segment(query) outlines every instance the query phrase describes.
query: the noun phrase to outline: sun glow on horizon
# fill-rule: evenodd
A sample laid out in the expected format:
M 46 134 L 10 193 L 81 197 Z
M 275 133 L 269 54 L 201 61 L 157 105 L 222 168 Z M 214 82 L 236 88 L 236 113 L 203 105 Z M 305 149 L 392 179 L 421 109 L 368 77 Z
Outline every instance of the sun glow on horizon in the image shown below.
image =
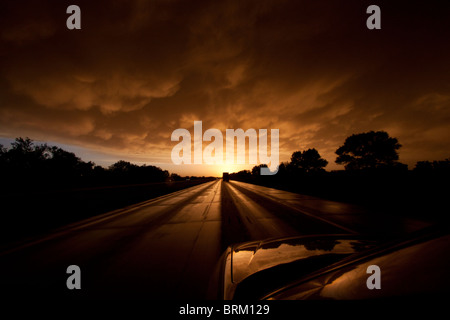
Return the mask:
M 222 172 L 235 173 L 244 170 L 250 170 L 252 169 L 254 165 L 246 164 L 225 164 L 221 165 L 216 165 L 218 174 L 222 175 L 224 173 Z

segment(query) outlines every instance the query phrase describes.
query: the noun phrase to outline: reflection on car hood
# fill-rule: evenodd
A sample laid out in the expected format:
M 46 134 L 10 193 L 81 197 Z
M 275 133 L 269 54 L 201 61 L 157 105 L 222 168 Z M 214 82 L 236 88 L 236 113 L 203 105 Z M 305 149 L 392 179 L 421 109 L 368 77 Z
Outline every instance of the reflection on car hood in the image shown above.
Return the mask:
M 318 256 L 329 255 L 329 254 L 347 256 L 373 247 L 376 241 L 358 238 L 354 236 L 342 235 L 326 235 L 324 236 L 307 236 L 286 238 L 268 241 L 259 241 L 246 243 L 236 246 L 232 250 L 231 269 L 232 282 L 236 284 L 253 274 L 266 269 L 300 260 Z

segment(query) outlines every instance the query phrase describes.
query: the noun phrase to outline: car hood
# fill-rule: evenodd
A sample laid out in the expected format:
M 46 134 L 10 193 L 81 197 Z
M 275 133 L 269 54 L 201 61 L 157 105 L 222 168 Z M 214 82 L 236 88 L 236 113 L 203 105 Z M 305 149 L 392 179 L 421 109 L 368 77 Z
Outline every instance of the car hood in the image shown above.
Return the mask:
M 229 249 L 226 261 L 226 268 L 225 272 L 228 279 L 225 284 L 225 294 L 226 298 L 230 298 L 234 293 L 236 286 L 251 276 L 282 265 L 287 265 L 307 260 L 310 261 L 320 261 L 314 258 L 326 256 L 334 258 L 326 261 L 337 261 L 348 256 L 374 247 L 378 242 L 374 239 L 370 239 L 359 236 L 347 235 L 316 235 L 312 236 L 306 236 L 249 242 L 233 246 Z M 324 262 L 318 263 L 316 262 L 312 265 L 318 269 L 322 267 Z

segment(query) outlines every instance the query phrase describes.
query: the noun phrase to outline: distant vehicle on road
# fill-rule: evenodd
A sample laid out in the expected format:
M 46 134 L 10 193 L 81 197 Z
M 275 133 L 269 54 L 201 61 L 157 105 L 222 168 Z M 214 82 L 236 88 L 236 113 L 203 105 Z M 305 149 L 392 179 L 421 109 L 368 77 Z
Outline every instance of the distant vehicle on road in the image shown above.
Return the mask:
M 229 181 L 229 173 L 227 172 L 223 172 L 223 181 Z
M 450 235 L 448 230 L 438 230 L 432 227 L 410 234 L 401 240 L 393 241 L 380 241 L 370 237 L 334 235 L 293 237 L 266 241 L 256 241 L 230 246 L 223 255 L 211 283 L 210 290 L 211 298 L 229 300 L 251 299 L 288 300 L 317 300 L 326 299 L 341 300 L 432 297 L 446 296 L 450 285 L 450 259 L 447 258 L 450 251 Z M 372 265 L 380 268 L 380 289 L 369 286 Z

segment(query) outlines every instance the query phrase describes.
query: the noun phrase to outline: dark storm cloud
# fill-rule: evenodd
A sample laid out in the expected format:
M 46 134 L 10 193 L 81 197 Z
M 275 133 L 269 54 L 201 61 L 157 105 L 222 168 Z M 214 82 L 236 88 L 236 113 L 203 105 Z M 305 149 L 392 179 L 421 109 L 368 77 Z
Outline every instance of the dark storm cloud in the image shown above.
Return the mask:
M 177 128 L 192 128 L 194 120 L 203 120 L 205 128 L 280 128 L 281 160 L 287 160 L 293 151 L 315 147 L 332 164 L 335 158 L 334 152 L 350 134 L 373 130 L 385 130 L 400 140 L 400 159 L 413 165 L 418 160 L 447 158 L 450 139 L 450 61 L 448 10 L 439 2 L 415 3 L 408 1 L 376 1 L 382 11 L 382 29 L 369 31 L 366 27 L 368 1 L 78 1 L 82 14 L 82 30 L 69 31 L 65 26 L 67 1 L 1 2 L 0 123 L 2 136 L 29 135 L 41 140 L 49 139 L 122 153 L 157 154 L 170 160 L 170 133 Z

